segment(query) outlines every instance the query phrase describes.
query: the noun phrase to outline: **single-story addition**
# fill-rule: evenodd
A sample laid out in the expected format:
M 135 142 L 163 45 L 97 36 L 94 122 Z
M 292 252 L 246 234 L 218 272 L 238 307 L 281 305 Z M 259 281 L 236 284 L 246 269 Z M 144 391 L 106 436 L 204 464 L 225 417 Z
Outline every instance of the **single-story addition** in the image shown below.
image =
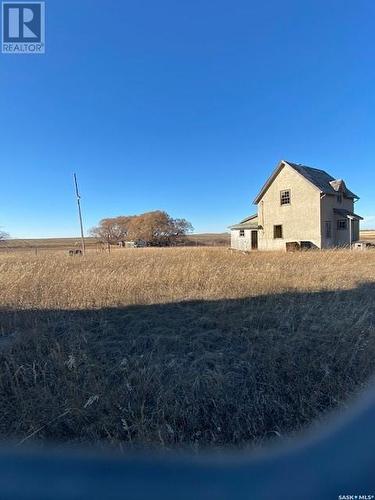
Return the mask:
M 247 217 L 237 224 L 230 227 L 231 233 L 231 247 L 242 251 L 263 250 L 282 250 L 296 248 L 321 248 L 348 247 L 354 242 L 359 240 L 361 217 L 354 212 L 354 204 L 360 198 L 348 189 L 344 181 L 330 176 L 326 171 L 282 160 L 264 185 L 254 201 L 258 209 L 257 214 Z
M 256 213 L 244 219 L 239 223 L 230 227 L 231 231 L 231 246 L 232 248 L 244 251 L 255 250 L 258 248 L 258 217 Z

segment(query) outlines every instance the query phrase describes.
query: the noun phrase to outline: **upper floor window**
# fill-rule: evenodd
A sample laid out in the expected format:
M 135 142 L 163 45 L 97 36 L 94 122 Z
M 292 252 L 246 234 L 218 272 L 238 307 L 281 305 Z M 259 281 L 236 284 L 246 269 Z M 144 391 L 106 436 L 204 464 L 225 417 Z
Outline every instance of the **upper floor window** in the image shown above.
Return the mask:
M 240 237 L 244 237 L 245 235 L 245 230 L 244 229 L 240 229 L 239 231 L 239 235 Z
M 343 198 L 342 194 L 338 194 L 337 197 L 337 201 L 340 205 L 342 203 L 343 199 Z
M 347 219 L 341 219 L 343 220 L 338 220 L 337 223 L 337 229 L 340 230 L 346 230 L 347 228 Z
M 274 228 L 274 239 L 282 239 L 283 237 L 283 226 L 281 225 L 275 225 Z
M 290 190 L 283 190 L 285 191 L 281 191 L 280 195 L 281 205 L 289 205 L 291 202 L 291 194 Z

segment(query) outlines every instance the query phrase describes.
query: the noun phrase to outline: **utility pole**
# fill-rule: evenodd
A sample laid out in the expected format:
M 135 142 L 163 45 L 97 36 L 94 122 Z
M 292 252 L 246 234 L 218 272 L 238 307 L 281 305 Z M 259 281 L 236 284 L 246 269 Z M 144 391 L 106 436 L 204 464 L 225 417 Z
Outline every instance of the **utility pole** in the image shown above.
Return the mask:
M 74 180 L 77 203 L 80 224 L 81 238 L 81 242 L 82 254 L 84 257 L 85 253 L 85 244 L 83 226 L 81 208 L 79 191 L 78 190 L 78 186 L 76 174 L 74 172 Z

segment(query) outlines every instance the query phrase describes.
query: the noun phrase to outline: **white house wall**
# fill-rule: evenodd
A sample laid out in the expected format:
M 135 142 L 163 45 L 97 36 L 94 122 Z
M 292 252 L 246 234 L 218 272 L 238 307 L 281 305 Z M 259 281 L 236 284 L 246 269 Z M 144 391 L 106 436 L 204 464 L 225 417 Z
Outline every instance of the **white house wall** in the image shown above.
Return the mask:
M 232 229 L 231 232 L 231 247 L 234 249 L 245 251 L 250 251 L 251 249 L 251 229 L 245 229 L 244 232 L 245 236 L 240 236 L 240 230 L 236 229 Z

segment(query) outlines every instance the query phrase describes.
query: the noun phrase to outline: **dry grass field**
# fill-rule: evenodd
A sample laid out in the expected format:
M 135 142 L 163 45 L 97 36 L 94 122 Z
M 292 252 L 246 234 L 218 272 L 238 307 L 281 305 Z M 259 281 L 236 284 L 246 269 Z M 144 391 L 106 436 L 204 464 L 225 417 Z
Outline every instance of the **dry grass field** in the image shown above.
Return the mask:
M 365 385 L 375 368 L 375 252 L 332 251 L 295 253 L 255 253 L 251 255 L 231 253 L 226 248 L 176 248 L 172 249 L 122 249 L 109 255 L 89 252 L 86 258 L 70 257 L 63 251 L 42 254 L 6 253 L 0 255 L 0 401 L 1 407 L 0 436 L 21 444 L 49 440 L 73 443 L 108 444 L 123 450 L 129 447 L 156 446 L 165 449 L 177 446 L 194 448 L 255 445 L 296 432 L 333 408 L 345 404 L 356 391 Z
M 77 249 L 81 247 L 81 241 L 79 237 L 74 238 L 54 238 L 32 239 L 11 239 L 0 241 L 0 254 L 5 253 L 21 253 L 38 255 L 53 251 L 62 250 Z M 185 239 L 181 241 L 181 246 L 230 246 L 230 233 L 203 233 L 201 234 L 189 234 Z M 86 236 L 85 240 L 86 248 L 97 253 L 100 253 L 106 248 L 98 242 L 96 238 Z M 113 251 L 117 250 L 117 245 L 112 245 L 111 250 Z
M 362 240 L 373 241 L 375 238 L 375 230 L 362 230 L 360 236 L 360 237 Z

